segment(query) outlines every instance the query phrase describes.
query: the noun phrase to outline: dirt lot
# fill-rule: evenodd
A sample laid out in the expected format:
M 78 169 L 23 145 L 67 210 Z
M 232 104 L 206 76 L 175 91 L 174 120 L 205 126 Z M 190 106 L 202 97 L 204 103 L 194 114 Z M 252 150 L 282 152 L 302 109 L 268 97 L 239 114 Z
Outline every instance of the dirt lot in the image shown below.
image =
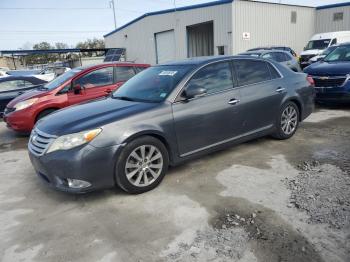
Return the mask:
M 157 189 L 142 195 L 128 195 L 117 189 L 79 196 L 63 194 L 47 188 L 38 180 L 28 158 L 26 148 L 27 138 L 15 136 L 0 123 L 0 261 L 147 261 L 307 261 L 350 261 L 350 108 L 319 109 L 301 125 L 297 134 L 289 141 L 277 141 L 270 138 L 263 138 L 222 151 L 172 169 Z

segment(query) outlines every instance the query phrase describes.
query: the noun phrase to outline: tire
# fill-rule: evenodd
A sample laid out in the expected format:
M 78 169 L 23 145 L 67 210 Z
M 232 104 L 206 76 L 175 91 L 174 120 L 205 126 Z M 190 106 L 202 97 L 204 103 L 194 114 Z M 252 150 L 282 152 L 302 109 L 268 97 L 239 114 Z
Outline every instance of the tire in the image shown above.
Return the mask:
M 274 138 L 281 140 L 288 139 L 293 136 L 298 128 L 299 124 L 299 118 L 300 112 L 298 107 L 294 102 L 288 101 L 282 106 L 277 118 L 276 123 L 276 131 L 273 135 Z
M 140 194 L 151 190 L 158 186 L 164 177 L 169 165 L 169 158 L 167 149 L 162 142 L 155 138 L 150 136 L 143 136 L 132 141 L 125 146 L 117 160 L 115 171 L 115 177 L 118 186 L 125 191 L 132 194 Z
M 36 122 L 39 120 L 52 113 L 57 110 L 55 109 L 49 109 L 45 110 L 39 113 L 36 119 Z

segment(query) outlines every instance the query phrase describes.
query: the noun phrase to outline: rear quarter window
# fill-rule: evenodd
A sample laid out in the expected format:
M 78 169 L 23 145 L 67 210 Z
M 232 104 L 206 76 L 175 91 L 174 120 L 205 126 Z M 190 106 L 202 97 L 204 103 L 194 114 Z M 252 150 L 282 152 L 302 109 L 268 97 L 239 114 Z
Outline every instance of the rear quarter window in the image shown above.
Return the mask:
M 271 76 L 271 79 L 274 79 L 281 78 L 281 76 L 275 68 L 269 63 L 267 63 Z
M 131 66 L 119 66 L 115 67 L 115 74 L 116 82 L 124 82 L 128 80 L 134 76 L 135 74 L 134 68 Z

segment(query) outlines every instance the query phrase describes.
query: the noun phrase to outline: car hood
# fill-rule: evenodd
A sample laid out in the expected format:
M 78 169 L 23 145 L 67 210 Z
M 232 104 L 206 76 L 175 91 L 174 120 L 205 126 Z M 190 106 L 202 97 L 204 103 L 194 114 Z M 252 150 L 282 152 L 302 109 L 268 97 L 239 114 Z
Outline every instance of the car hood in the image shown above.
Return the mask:
M 74 106 L 69 107 L 58 111 L 46 117 L 38 122 L 36 126 L 39 130 L 49 134 L 59 136 L 78 132 L 95 128 L 102 127 L 107 124 L 120 120 L 127 117 L 147 110 L 156 107 L 158 103 L 146 103 L 127 101 L 110 98 L 105 98 Z
M 18 96 L 12 100 L 8 103 L 7 107 L 12 108 L 19 102 L 27 100 L 32 98 L 45 96 L 48 92 L 48 91 L 39 90 L 37 89 L 33 89 L 35 90 L 24 91 L 26 92 Z
M 320 54 L 323 50 L 315 49 L 309 49 L 311 50 L 306 50 L 301 52 L 300 54 L 301 56 L 308 55 L 316 55 Z
M 309 74 L 312 75 L 318 75 L 325 76 L 323 75 L 332 76 L 340 76 L 350 74 L 350 62 L 324 62 L 320 61 L 309 66 L 304 69 L 304 72 Z

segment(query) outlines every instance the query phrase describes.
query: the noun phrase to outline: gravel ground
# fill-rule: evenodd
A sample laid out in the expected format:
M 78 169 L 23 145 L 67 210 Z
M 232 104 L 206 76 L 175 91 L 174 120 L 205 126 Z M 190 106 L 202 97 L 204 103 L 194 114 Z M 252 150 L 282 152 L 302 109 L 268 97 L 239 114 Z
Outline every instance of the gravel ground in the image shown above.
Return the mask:
M 177 252 L 171 253 L 167 256 L 167 261 L 239 261 L 242 257 L 247 248 L 247 244 L 249 239 L 247 232 L 242 228 L 227 227 L 223 225 L 221 229 L 209 228 L 203 231 L 197 231 L 193 242 L 189 244 L 183 243 L 179 244 Z
M 304 162 L 301 166 L 302 171 L 300 173 L 295 179 L 287 179 L 286 182 L 289 189 L 291 190 L 290 205 L 294 205 L 295 207 L 306 211 L 310 217 L 309 222 L 312 223 L 327 223 L 328 225 L 337 229 L 341 229 L 345 227 L 350 227 L 350 175 L 336 166 L 329 164 L 321 164 L 317 161 L 312 162 Z

